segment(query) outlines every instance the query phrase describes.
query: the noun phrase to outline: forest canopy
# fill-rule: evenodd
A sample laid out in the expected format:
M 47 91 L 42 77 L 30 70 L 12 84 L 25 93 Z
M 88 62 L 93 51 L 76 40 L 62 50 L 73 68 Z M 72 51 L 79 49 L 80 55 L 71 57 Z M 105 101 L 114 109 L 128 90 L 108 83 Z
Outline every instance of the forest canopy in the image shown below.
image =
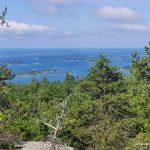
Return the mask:
M 56 126 L 56 117 L 58 113 L 58 105 L 62 103 L 68 98 L 68 102 L 63 120 L 57 136 L 61 141 L 79 150 L 104 150 L 111 149 L 118 150 L 122 149 L 126 150 L 133 149 L 138 149 L 137 142 L 146 143 L 150 143 L 150 65 L 150 47 L 145 47 L 146 55 L 141 57 L 136 53 L 132 53 L 132 63 L 130 69 L 130 76 L 125 77 L 119 69 L 115 66 L 110 65 L 110 60 L 105 56 L 101 54 L 94 66 L 90 68 L 87 76 L 82 79 L 76 79 L 73 74 L 67 73 L 64 81 L 49 82 L 46 78 L 40 82 L 34 79 L 33 79 L 31 83 L 23 84 L 7 83 L 5 81 L 14 77 L 11 70 L 10 70 L 5 67 L 0 67 L 0 148 L 14 148 L 15 143 L 19 141 L 42 140 L 47 139 L 48 135 L 52 134 L 54 131 L 41 121 L 50 122 L 52 126 Z

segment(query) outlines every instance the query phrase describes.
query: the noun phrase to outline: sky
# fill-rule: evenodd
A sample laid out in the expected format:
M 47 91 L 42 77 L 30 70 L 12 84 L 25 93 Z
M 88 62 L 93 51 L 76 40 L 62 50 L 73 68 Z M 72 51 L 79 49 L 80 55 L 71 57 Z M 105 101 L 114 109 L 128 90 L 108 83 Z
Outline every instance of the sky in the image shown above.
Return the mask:
M 0 7 L 1 13 L 6 6 L 8 7 L 8 11 L 6 19 L 9 23 L 10 27 L 9 28 L 5 26 L 0 27 L 0 48 L 141 48 L 148 44 L 150 37 L 150 14 L 149 16 L 150 0 L 0 0 Z

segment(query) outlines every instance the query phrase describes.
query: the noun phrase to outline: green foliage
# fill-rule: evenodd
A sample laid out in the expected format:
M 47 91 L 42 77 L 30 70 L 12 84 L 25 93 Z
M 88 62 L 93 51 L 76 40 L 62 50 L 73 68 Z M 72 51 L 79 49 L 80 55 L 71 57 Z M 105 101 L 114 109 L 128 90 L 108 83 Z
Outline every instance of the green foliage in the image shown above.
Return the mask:
M 15 149 L 15 144 L 13 142 L 6 140 L 8 141 L 3 140 L 5 141 L 1 140 L 0 141 L 0 148 L 3 149 Z
M 133 53 L 132 56 L 132 63 L 131 72 L 133 76 L 133 79 L 137 81 L 141 81 L 142 80 L 146 82 L 149 82 L 150 80 L 150 49 L 149 47 L 145 47 L 146 56 L 142 57 L 139 57 L 137 53 Z
M 65 80 L 68 81 L 75 81 L 75 78 L 72 73 L 66 73 Z
M 42 123 L 42 120 L 55 126 L 56 122 L 56 117 L 58 113 L 58 107 L 65 99 L 69 97 L 67 108 L 65 112 L 64 120 L 58 135 L 59 135 L 60 140 L 79 150 L 123 150 L 138 149 L 137 142 L 146 143 L 150 142 L 150 83 L 150 47 L 145 47 L 146 55 L 142 57 L 138 57 L 137 53 L 132 54 L 132 58 L 131 75 L 128 77 L 124 77 L 117 67 L 110 65 L 110 60 L 103 55 L 101 55 L 94 66 L 89 71 L 88 76 L 80 80 L 76 80 L 72 74 L 67 73 L 64 82 L 50 82 L 46 79 L 40 82 L 33 79 L 31 83 L 22 85 L 23 84 L 13 84 L 1 85 L 0 96 L 0 136 L 5 140 L 0 140 L 0 146 L 13 147 L 10 143 L 15 143 L 21 140 L 42 140 L 46 139 L 48 135 L 52 133 L 52 129 Z M 11 79 L 13 76 L 10 70 L 4 67 L 0 69 L 0 79 L 1 83 L 5 80 Z
M 4 67 L 0 66 L 0 83 L 3 81 L 12 79 L 13 77 L 14 79 L 14 74 L 12 74 L 11 70 L 6 68 L 7 67 Z
M 91 67 L 90 71 L 89 72 L 88 79 L 95 82 L 97 84 L 102 84 L 100 83 L 107 84 L 112 83 L 118 81 L 121 77 L 122 79 L 122 76 L 120 72 L 118 71 L 117 67 L 111 66 L 109 65 L 110 61 L 110 60 L 105 57 L 104 55 L 100 55 L 100 57 L 101 58 L 97 59 L 95 66 Z
M 93 93 L 94 91 L 93 96 L 95 96 L 95 98 L 100 98 L 100 97 L 109 93 L 114 93 L 118 83 L 119 83 L 118 81 L 122 79 L 122 75 L 121 72 L 119 72 L 117 67 L 109 65 L 110 61 L 110 60 L 105 57 L 104 55 L 100 55 L 100 57 L 97 61 L 95 65 L 96 66 L 91 67 L 90 71 L 89 69 L 89 75 L 88 73 L 87 80 L 89 81 L 87 87 L 89 87 L 89 83 L 93 85 L 94 83 L 94 85 L 91 90 Z M 84 87 L 86 86 L 85 84 Z

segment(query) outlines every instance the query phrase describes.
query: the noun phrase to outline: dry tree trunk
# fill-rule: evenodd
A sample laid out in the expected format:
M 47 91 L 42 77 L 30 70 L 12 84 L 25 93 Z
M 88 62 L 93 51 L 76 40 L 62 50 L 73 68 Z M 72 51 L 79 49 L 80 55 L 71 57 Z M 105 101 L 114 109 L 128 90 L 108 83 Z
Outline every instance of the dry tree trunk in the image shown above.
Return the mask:
M 52 125 L 41 120 L 42 122 L 43 123 L 47 126 L 53 129 L 54 130 L 54 134 L 48 137 L 48 140 L 51 141 L 52 145 L 52 149 L 50 150 L 59 150 L 59 142 L 57 138 L 57 135 L 59 131 L 60 131 L 64 116 L 66 108 L 67 108 L 68 101 L 70 97 L 71 96 L 68 96 L 65 101 L 61 103 L 58 109 L 58 112 L 56 118 L 56 127 L 52 126 Z

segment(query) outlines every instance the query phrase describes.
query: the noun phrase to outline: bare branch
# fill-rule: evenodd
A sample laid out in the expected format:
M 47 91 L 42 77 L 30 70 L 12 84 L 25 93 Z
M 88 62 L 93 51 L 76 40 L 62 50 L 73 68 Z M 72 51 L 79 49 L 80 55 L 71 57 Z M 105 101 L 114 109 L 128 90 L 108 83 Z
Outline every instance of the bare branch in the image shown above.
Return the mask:
M 49 139 L 52 143 L 52 150 L 57 150 L 58 145 L 58 141 L 57 136 L 58 132 L 60 131 L 64 116 L 66 108 L 67 108 L 68 101 L 71 95 L 70 95 L 59 105 L 57 114 L 56 119 L 56 127 L 55 127 L 50 124 L 45 122 L 46 121 L 40 120 L 40 121 L 47 126 L 55 130 L 54 131 L 54 132 L 52 136 L 51 135 Z
M 49 127 L 54 128 L 52 129 L 56 130 L 56 128 L 50 124 L 47 123 L 41 120 L 40 119 L 41 122 Z

